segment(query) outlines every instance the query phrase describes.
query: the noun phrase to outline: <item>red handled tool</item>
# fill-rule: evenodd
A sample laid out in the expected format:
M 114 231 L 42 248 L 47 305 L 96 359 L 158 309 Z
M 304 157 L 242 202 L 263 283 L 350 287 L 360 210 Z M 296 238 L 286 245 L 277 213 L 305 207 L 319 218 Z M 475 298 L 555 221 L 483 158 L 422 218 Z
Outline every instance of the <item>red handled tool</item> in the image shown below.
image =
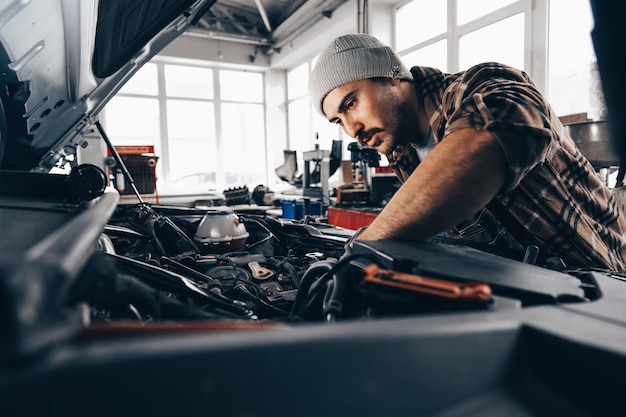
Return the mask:
M 482 304 L 490 303 L 492 299 L 492 292 L 490 286 L 484 283 L 468 282 L 462 283 L 433 278 L 412 274 L 382 269 L 373 263 L 364 268 L 364 281 L 370 283 L 403 289 L 429 295 L 451 299 L 475 302 Z

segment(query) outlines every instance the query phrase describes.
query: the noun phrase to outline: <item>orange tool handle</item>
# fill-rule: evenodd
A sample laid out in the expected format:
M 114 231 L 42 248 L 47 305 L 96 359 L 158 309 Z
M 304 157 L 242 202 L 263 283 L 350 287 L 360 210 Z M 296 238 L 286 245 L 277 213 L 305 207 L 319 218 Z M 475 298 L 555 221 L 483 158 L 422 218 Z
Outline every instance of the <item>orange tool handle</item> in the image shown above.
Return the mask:
M 450 299 L 454 299 L 470 301 L 487 302 L 492 299 L 492 291 L 488 284 L 483 283 L 467 282 L 461 283 L 417 275 L 382 269 L 373 263 L 364 268 L 364 281 L 368 282 L 412 291 Z

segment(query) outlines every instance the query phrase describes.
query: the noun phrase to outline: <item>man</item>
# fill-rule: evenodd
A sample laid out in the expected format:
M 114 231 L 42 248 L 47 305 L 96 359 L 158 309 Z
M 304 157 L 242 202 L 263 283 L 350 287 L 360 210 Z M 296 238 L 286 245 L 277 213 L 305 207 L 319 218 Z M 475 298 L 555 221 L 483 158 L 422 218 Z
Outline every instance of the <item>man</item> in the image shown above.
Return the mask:
M 348 135 L 384 154 L 403 184 L 372 224 L 357 237 L 361 240 L 390 239 L 424 239 L 446 230 L 450 235 L 501 248 L 522 250 L 530 245 L 539 246 L 541 259 L 558 256 L 570 267 L 593 267 L 625 271 L 626 223 L 609 188 L 598 179 L 592 166 L 581 153 L 533 82 L 524 72 L 496 63 L 480 64 L 458 74 L 446 74 L 429 67 L 414 67 L 409 71 L 394 51 L 373 37 L 363 34 L 350 34 L 336 38 L 320 55 L 310 77 L 309 92 L 314 105 L 330 122 L 339 124 Z

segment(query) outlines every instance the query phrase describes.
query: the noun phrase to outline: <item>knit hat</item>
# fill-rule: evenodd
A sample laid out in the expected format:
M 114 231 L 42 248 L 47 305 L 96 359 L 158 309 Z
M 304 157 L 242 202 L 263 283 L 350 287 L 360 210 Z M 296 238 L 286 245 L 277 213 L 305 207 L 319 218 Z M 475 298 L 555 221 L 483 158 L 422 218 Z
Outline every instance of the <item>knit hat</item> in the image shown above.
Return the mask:
M 332 41 L 320 55 L 312 72 L 309 79 L 309 92 L 311 100 L 318 111 L 323 115 L 322 103 L 327 94 L 334 89 L 346 83 L 368 78 L 385 77 L 412 80 L 413 78 L 410 72 L 393 50 L 372 36 L 365 34 L 347 34 L 339 37 Z

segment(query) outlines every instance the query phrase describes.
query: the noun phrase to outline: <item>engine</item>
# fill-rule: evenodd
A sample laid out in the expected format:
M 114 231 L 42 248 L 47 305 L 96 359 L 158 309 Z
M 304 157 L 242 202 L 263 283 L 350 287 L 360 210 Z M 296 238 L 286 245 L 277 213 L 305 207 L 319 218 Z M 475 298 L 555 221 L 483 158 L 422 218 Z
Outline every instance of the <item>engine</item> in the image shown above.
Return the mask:
M 522 262 L 515 256 L 505 257 L 466 246 L 451 239 L 435 238 L 425 242 L 405 242 L 393 241 L 365 242 L 354 240 L 354 232 L 307 220 L 293 221 L 259 215 L 140 204 L 135 206 L 119 206 L 98 242 L 98 249 L 71 290 L 70 302 L 89 306 L 89 323 L 133 322 L 186 322 L 198 320 L 231 320 L 257 322 L 330 322 L 340 319 L 357 319 L 390 315 L 407 315 L 465 310 L 488 310 L 517 309 L 529 305 L 587 301 L 600 297 L 591 274 L 584 271 L 556 271 Z
M 260 215 L 238 215 L 231 211 L 211 211 L 173 207 L 150 206 L 143 204 L 135 206 L 120 206 L 99 240 L 98 249 L 72 291 L 72 302 L 86 302 L 90 307 L 91 322 L 122 320 L 138 320 L 142 321 L 228 319 L 261 320 L 267 319 L 287 320 L 307 271 L 315 265 L 318 273 L 327 272 L 343 254 L 350 232 L 323 234 L 319 228 L 336 229 L 328 226 L 286 221 Z

